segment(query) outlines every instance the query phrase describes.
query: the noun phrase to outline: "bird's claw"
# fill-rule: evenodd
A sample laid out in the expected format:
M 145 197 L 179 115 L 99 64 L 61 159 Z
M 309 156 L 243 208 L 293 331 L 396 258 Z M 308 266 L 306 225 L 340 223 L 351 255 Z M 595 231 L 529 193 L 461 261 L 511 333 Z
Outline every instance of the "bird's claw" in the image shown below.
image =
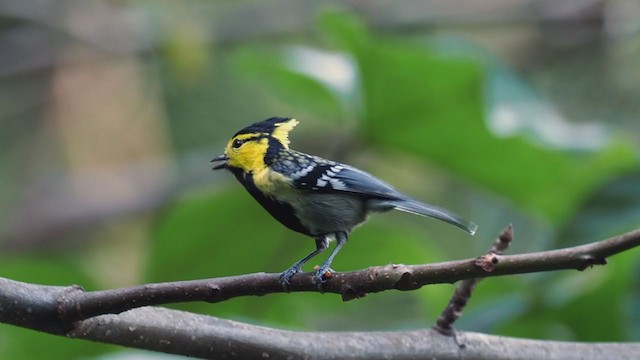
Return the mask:
M 313 277 L 314 281 L 319 292 L 324 293 L 324 290 L 323 285 L 326 281 L 325 277 L 326 275 L 326 278 L 330 278 L 333 273 L 335 273 L 336 272 L 327 265 L 323 265 L 317 269 Z
M 326 281 L 335 271 L 326 264 L 326 265 L 319 266 L 313 276 L 313 279 L 319 292 L 324 292 L 323 285 Z M 302 272 L 300 265 L 294 265 L 280 274 L 280 282 L 284 291 L 288 293 L 291 286 L 290 281 L 295 274 Z
M 280 278 L 280 282 L 285 292 L 288 292 L 291 285 L 290 281 L 293 276 L 298 273 L 302 271 L 301 270 L 300 266 L 295 265 L 281 273 Z

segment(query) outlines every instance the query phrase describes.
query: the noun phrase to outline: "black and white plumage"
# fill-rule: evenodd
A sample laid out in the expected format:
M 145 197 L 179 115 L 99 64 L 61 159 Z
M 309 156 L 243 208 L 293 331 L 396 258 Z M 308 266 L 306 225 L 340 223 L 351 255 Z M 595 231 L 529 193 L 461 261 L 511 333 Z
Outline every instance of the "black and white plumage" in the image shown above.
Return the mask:
M 350 166 L 333 161 L 295 151 L 289 150 L 292 159 L 276 160 L 271 167 L 272 170 L 286 175 L 292 180 L 292 185 L 296 190 L 320 194 L 319 201 L 323 202 L 328 194 L 339 194 L 346 196 L 354 196 L 364 203 L 366 212 L 380 212 L 395 209 L 406 212 L 438 219 L 456 226 L 473 235 L 476 230 L 477 226 L 446 210 L 432 205 L 428 205 L 413 199 L 401 193 L 388 184 L 366 172 Z M 327 232 L 337 231 L 328 228 Z
M 473 235 L 478 227 L 445 209 L 423 203 L 401 193 L 388 184 L 368 173 L 348 165 L 289 149 L 288 133 L 297 125 L 297 120 L 285 118 L 272 118 L 252 125 L 240 131 L 230 140 L 224 154 L 212 160 L 225 162 L 213 169 L 224 168 L 230 170 L 256 200 L 275 218 L 290 229 L 316 238 L 316 250 L 296 263 L 282 274 L 283 286 L 287 286 L 292 276 L 301 271 L 301 266 L 310 259 L 327 248 L 331 239 L 337 239 L 337 246 L 316 273 L 315 280 L 320 287 L 334 257 L 344 244 L 353 228 L 364 222 L 371 213 L 383 212 L 395 209 L 418 215 L 435 218 L 453 225 Z

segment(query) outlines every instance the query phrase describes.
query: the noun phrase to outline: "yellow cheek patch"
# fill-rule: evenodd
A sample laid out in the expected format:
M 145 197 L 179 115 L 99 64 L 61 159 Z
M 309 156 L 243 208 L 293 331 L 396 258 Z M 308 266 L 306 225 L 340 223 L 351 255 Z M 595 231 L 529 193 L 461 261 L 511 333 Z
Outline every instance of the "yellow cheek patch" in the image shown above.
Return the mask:
M 265 168 L 264 157 L 268 148 L 268 141 L 265 137 L 259 140 L 245 142 L 241 147 L 235 149 L 232 145 L 236 139 L 245 140 L 249 138 L 256 137 L 256 134 L 242 134 L 244 135 L 239 135 L 230 141 L 227 147 L 226 153 L 229 158 L 228 165 L 234 167 L 239 168 L 246 172 L 256 172 Z
M 272 135 L 275 138 L 286 148 L 288 148 L 290 141 L 288 137 L 289 133 L 300 123 L 294 119 L 290 119 L 290 120 L 283 122 L 275 124 L 275 128 Z

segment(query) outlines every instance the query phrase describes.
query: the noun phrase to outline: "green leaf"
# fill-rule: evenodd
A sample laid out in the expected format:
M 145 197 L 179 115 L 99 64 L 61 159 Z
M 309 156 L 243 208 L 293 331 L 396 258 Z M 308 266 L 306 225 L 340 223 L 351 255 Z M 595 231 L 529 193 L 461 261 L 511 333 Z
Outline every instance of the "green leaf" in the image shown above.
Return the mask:
M 357 60 L 360 71 L 366 138 L 370 145 L 388 149 L 398 149 L 415 154 L 483 187 L 509 198 L 526 208 L 537 211 L 556 224 L 566 220 L 584 196 L 609 177 L 637 166 L 632 147 L 628 141 L 618 139 L 605 149 L 595 153 L 566 153 L 538 147 L 521 137 L 499 138 L 490 132 L 484 121 L 484 69 L 479 62 L 465 58 L 455 58 L 435 53 L 419 43 L 403 42 L 368 35 L 359 21 L 341 13 L 330 13 L 322 19 L 323 30 Z
M 336 95 L 331 92 L 329 88 L 315 79 L 294 69 L 287 63 L 285 47 L 277 52 L 257 47 L 250 49 L 246 48 L 235 52 L 235 69 L 238 74 L 253 86 L 266 90 L 270 95 L 280 99 L 286 99 L 285 103 L 281 104 L 280 108 L 288 109 L 297 117 L 305 117 L 305 114 L 313 114 L 318 118 L 322 118 L 330 120 L 340 118 L 343 113 L 342 105 Z
M 275 251 L 284 237 L 294 237 L 293 233 L 285 235 L 285 228 L 275 221 L 238 184 L 236 188 L 205 196 L 192 196 L 177 201 L 165 214 L 154 231 L 148 275 L 150 281 L 169 281 L 224 276 L 261 271 L 277 271 L 289 264 L 272 259 L 269 254 Z M 300 235 L 298 241 L 305 238 Z
M 637 256 L 633 250 L 611 257 L 606 266 L 597 266 L 582 272 L 557 272 L 544 275 L 536 274 L 536 281 L 529 284 L 524 291 L 528 300 L 526 307 L 518 316 L 496 317 L 497 331 L 501 335 L 530 337 L 545 339 L 577 341 L 633 341 L 631 334 L 633 327 L 632 317 L 635 310 L 629 303 L 633 288 L 633 279 L 634 271 L 637 267 Z
M 584 200 L 579 209 L 573 216 L 561 229 L 559 236 L 559 245 L 568 246 L 589 242 L 597 241 L 638 227 L 640 223 L 640 177 L 640 170 L 613 178 L 591 193 L 589 197 Z
M 637 250 L 632 250 L 609 258 L 607 267 L 595 267 L 580 275 L 587 277 L 583 282 L 591 282 L 591 286 L 583 287 L 580 292 L 576 292 L 574 298 L 550 314 L 567 325 L 576 334 L 576 338 L 582 341 L 628 341 L 633 339 L 629 337 L 628 321 L 631 309 L 627 306 L 628 302 L 628 294 L 631 294 L 634 270 L 637 266 Z M 569 291 L 566 287 L 563 291 Z

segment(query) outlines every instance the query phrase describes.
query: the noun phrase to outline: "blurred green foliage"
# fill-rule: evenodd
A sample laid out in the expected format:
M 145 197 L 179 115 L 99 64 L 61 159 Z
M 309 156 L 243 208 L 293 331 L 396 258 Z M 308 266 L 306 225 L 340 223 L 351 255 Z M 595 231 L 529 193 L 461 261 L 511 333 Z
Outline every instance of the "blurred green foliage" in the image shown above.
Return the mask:
M 355 232 L 334 263 L 335 270 L 351 270 L 390 263 L 421 263 L 474 256 L 488 246 L 499 229 L 510 222 L 516 222 L 516 241 L 537 249 L 593 241 L 639 225 L 640 190 L 637 185 L 638 161 L 630 141 L 616 134 L 606 147 L 593 151 L 575 152 L 544 148 L 522 137 L 499 138 L 486 126 L 484 88 L 487 72 L 481 60 L 444 54 L 418 40 L 392 38 L 372 33 L 360 20 L 345 12 L 330 12 L 319 17 L 317 52 L 328 51 L 347 59 L 355 74 L 353 89 L 342 92 L 293 65 L 289 55 L 297 40 L 274 46 L 251 44 L 211 52 L 178 39 L 154 56 L 149 67 L 160 73 L 173 144 L 178 152 L 201 145 L 222 144 L 236 129 L 270 115 L 294 115 L 304 121 L 293 137 L 293 147 L 327 156 L 327 146 L 339 159 L 363 166 L 422 199 L 452 208 L 480 224 L 480 234 L 473 239 L 445 225 L 400 214 L 377 216 Z M 154 220 L 142 282 L 155 282 L 225 276 L 262 271 L 280 272 L 314 248 L 314 242 L 279 225 L 227 174 L 216 174 L 209 189 L 196 191 L 172 200 Z M 562 340 L 603 341 L 638 340 L 640 305 L 633 286 L 640 267 L 636 250 L 612 258 L 608 266 L 585 271 L 492 278 L 481 283 L 458 327 L 462 329 L 507 335 Z M 194 303 L 170 306 L 249 322 L 306 330 L 369 330 L 423 328 L 431 325 L 451 295 L 451 285 L 438 285 L 411 292 L 387 292 L 344 303 L 334 295 L 304 294 L 283 294 L 237 299 L 217 304 Z M 87 357 L 110 351 L 111 347 L 0 327 L 0 358 Z M 78 283 L 92 289 L 94 281 L 67 255 L 53 255 L 46 261 L 27 259 L 0 262 L 0 275 L 20 280 L 59 285 Z M 609 195 L 623 179 L 627 179 L 623 202 Z M 46 340 L 45 355 L 25 343 Z M 196 74 L 180 70 L 195 62 Z M 203 131 L 203 119 L 217 119 Z M 194 50 L 193 56 L 175 55 Z M 519 229 L 539 229 L 520 234 Z M 242 124 L 232 119 L 251 119 Z M 592 229 L 598 236 L 586 237 Z
M 235 68 L 257 87 L 287 103 L 303 109 L 314 118 L 346 118 L 355 114 L 358 128 L 352 131 L 359 146 L 375 154 L 391 151 L 395 156 L 419 159 L 424 167 L 435 167 L 443 174 L 442 183 L 461 176 L 473 187 L 489 189 L 555 226 L 566 224 L 578 212 L 586 197 L 605 181 L 638 167 L 631 143 L 620 137 L 599 151 L 578 153 L 543 148 L 520 137 L 498 138 L 489 131 L 484 121 L 483 66 L 478 60 L 443 55 L 422 45 L 371 34 L 360 21 L 344 13 L 329 13 L 319 19 L 322 37 L 345 56 L 353 59 L 358 81 L 355 94 L 341 94 L 310 74 L 299 70 L 286 60 L 287 47 L 277 50 L 256 46 L 243 47 L 237 54 Z M 181 200 L 161 219 L 156 233 L 149 275 L 151 282 L 236 274 L 257 271 L 281 271 L 313 247 L 312 241 L 285 229 L 274 221 L 234 182 L 226 190 L 207 196 L 200 195 Z M 618 264 L 591 272 L 491 279 L 483 285 L 462 322 L 470 329 L 542 338 L 619 340 L 627 338 L 622 312 L 630 310 L 621 304 L 632 283 L 628 277 L 618 277 L 618 271 L 628 273 L 637 263 L 630 254 L 612 259 Z M 221 304 L 186 304 L 178 307 L 223 316 L 303 328 L 358 329 L 371 322 L 372 314 L 385 313 L 384 328 L 411 327 L 434 318 L 448 299 L 450 287 L 434 286 L 408 294 L 380 294 L 358 301 L 355 314 L 351 303 L 339 305 L 326 297 L 303 294 L 236 300 Z M 457 250 L 440 245 L 435 236 L 422 221 L 409 221 L 393 215 L 379 216 L 354 232 L 350 242 L 335 262 L 335 269 L 348 270 L 392 262 L 421 263 L 446 259 L 445 251 L 459 256 L 474 256 L 471 252 L 460 251 L 460 247 L 468 247 L 470 240 L 452 232 Z M 607 316 L 621 320 L 609 324 L 617 329 L 602 330 L 600 316 L 586 317 L 580 314 L 597 313 L 607 294 L 615 294 L 619 306 L 612 305 Z M 556 287 L 563 300 L 544 299 L 542 289 Z M 413 304 L 414 316 L 406 316 L 405 306 L 388 307 L 390 297 L 402 304 Z M 404 174 L 397 160 L 380 158 L 381 167 L 395 165 L 396 174 Z M 566 286 L 570 284 L 588 284 L 598 279 L 597 286 Z M 188 244 L 177 240 L 189 233 Z M 489 239 L 493 235 L 485 232 L 481 239 Z M 484 316 L 486 312 L 494 314 L 490 321 Z M 391 179 L 402 187 L 403 179 Z

